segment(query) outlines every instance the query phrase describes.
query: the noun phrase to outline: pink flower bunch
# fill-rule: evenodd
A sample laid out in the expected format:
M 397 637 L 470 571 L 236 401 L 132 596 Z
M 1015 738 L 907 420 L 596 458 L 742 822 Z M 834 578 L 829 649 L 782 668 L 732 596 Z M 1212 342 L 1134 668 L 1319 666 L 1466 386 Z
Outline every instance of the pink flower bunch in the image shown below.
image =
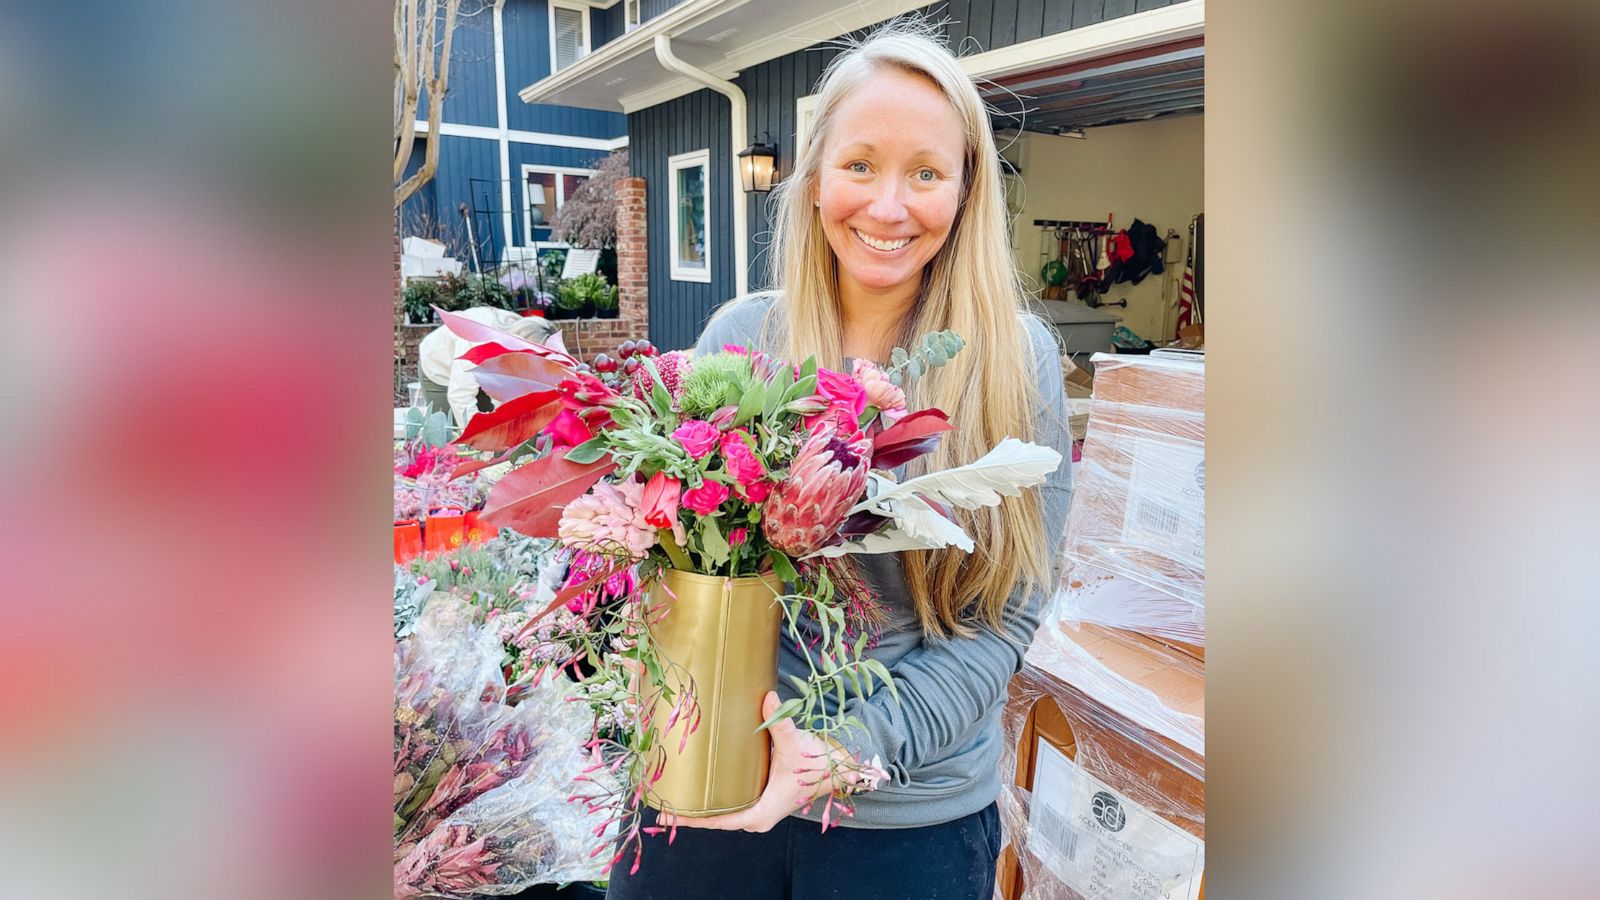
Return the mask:
M 596 548 L 626 553 L 630 558 L 642 559 L 656 543 L 656 527 L 648 520 L 643 501 L 644 486 L 631 480 L 617 483 L 599 482 L 586 494 L 569 503 L 563 511 L 558 528 L 559 537 L 567 546 Z
M 754 438 L 745 429 L 733 429 L 722 436 L 720 447 L 726 470 L 736 481 L 736 491 L 741 498 L 755 504 L 762 503 L 770 493 L 773 485 L 766 480 L 767 468 L 756 453 L 754 447 Z

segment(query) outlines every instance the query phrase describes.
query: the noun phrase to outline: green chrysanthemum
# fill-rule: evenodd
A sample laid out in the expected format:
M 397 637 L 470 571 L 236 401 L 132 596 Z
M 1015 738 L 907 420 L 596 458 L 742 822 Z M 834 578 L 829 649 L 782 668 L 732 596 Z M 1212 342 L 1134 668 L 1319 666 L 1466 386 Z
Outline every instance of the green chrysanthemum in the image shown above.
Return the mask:
M 750 359 L 745 355 L 723 351 L 695 359 L 693 367 L 683 382 L 683 390 L 678 402 L 683 415 L 703 418 L 723 406 L 736 403 L 755 382 Z

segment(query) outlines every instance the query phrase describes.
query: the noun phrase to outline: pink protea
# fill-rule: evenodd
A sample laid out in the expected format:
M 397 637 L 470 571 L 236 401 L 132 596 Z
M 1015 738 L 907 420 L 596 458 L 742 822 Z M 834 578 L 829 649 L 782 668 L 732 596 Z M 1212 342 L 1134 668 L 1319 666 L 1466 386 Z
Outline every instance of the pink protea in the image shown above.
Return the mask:
M 763 532 L 773 547 L 791 556 L 803 556 L 824 546 L 836 533 L 850 507 L 859 500 L 865 489 L 872 447 L 871 440 L 860 433 L 841 433 L 834 422 L 824 422 L 814 429 L 791 464 L 785 479 L 776 486 L 762 507 Z
M 675 403 L 681 395 L 683 380 L 688 375 L 691 365 L 689 355 L 682 351 L 672 351 L 653 359 L 654 364 L 668 393 Z M 655 381 L 642 363 L 632 373 L 632 386 L 635 397 L 642 400 L 647 400 Z
M 907 414 L 907 402 L 903 389 L 894 384 L 884 372 L 874 363 L 868 360 L 858 359 L 853 364 L 852 377 L 865 387 L 867 405 L 878 409 L 884 423 L 891 426 Z
M 630 481 L 617 484 L 599 482 L 587 493 L 566 506 L 559 523 L 558 534 L 563 543 L 571 547 L 615 552 L 620 549 L 635 559 L 643 558 L 656 541 L 656 529 L 645 520 L 641 500 L 643 485 Z

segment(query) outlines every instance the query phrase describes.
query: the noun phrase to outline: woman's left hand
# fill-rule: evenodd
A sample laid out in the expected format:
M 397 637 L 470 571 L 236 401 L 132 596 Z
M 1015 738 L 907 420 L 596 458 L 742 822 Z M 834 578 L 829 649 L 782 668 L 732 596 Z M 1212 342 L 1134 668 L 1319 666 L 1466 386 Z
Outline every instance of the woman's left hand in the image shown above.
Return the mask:
M 662 827 L 676 826 L 764 833 L 768 831 L 797 809 L 814 799 L 825 796 L 831 792 L 831 780 L 828 775 L 830 752 L 840 759 L 845 752 L 840 746 L 831 746 L 811 733 L 799 730 L 792 720 L 784 718 L 769 727 L 772 743 L 771 761 L 765 790 L 754 806 L 739 812 L 707 817 L 659 815 L 656 824 Z M 768 692 L 763 701 L 762 720 L 771 716 L 780 705 L 776 692 Z

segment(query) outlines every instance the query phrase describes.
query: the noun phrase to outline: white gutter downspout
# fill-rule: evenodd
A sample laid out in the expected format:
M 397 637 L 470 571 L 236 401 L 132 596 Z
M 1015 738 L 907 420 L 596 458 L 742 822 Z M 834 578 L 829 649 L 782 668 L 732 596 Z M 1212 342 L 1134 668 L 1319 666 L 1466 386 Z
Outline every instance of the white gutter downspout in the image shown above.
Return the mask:
M 729 98 L 731 106 L 730 169 L 732 174 L 734 247 L 736 286 L 736 297 L 748 294 L 747 204 L 738 165 L 738 153 L 744 149 L 744 140 L 741 135 L 746 125 L 746 98 L 742 90 L 735 84 L 682 61 L 673 54 L 669 36 L 657 34 L 654 38 L 654 46 L 657 58 L 663 67 L 705 85 Z

